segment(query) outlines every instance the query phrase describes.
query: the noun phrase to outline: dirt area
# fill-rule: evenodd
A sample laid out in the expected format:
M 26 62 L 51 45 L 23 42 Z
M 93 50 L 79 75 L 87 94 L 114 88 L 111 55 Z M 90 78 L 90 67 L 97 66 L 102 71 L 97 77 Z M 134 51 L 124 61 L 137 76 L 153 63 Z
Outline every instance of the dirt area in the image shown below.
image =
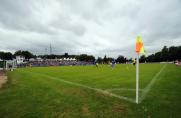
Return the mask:
M 6 73 L 5 71 L 0 71 L 0 87 L 1 89 L 2 85 L 6 83 L 7 82 L 7 78 Z

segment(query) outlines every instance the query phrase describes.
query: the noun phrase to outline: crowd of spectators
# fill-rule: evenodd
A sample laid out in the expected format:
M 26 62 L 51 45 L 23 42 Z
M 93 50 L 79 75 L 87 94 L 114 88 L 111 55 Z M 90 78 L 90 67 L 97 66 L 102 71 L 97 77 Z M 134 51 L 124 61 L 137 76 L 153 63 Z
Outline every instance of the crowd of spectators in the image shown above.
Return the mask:
M 91 65 L 94 63 L 92 62 L 81 61 L 71 60 L 57 60 L 51 59 L 53 60 L 43 60 L 39 61 L 37 60 L 31 61 L 27 61 L 27 63 L 17 65 L 19 66 L 17 67 L 26 67 L 24 66 L 38 67 L 53 66 L 67 66 L 82 65 Z

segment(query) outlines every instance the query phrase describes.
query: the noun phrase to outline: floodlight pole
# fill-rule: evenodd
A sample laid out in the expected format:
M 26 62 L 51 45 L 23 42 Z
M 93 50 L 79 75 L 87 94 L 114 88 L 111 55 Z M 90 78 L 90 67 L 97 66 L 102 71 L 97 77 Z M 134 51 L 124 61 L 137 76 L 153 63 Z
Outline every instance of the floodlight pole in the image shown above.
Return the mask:
M 138 105 L 139 101 L 139 53 L 137 53 L 137 57 L 136 66 L 136 102 Z

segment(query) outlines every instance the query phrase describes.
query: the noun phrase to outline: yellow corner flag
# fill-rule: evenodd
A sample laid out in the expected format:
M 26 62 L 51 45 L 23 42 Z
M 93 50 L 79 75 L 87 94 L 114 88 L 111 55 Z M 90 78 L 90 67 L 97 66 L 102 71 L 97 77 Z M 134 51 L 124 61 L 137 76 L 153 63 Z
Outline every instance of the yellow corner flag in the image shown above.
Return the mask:
M 140 54 L 138 53 L 145 54 L 145 51 L 144 46 L 142 40 L 140 36 L 137 36 L 136 43 L 136 53 Z

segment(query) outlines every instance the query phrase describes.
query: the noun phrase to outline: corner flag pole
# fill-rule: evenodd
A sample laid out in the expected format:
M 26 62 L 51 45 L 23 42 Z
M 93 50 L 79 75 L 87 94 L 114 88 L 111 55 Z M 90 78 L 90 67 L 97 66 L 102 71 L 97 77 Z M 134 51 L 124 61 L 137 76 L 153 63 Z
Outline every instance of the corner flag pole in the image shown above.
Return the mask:
M 139 53 L 137 53 L 137 57 L 136 68 L 136 102 L 138 105 L 139 99 Z
M 145 54 L 145 51 L 144 46 L 142 40 L 140 36 L 138 36 L 136 42 L 136 51 L 137 55 L 136 68 L 136 102 L 138 105 L 139 101 L 139 54 L 142 53 L 140 54 Z

